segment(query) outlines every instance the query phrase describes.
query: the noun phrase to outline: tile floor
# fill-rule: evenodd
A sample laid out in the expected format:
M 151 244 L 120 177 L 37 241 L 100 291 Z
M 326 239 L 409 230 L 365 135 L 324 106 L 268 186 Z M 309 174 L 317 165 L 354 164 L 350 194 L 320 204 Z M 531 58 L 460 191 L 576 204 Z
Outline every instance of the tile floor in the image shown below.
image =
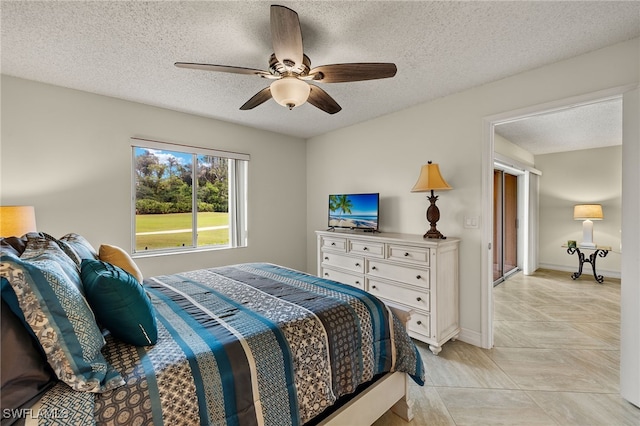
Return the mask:
M 494 349 L 486 350 L 458 341 L 445 344 L 439 356 L 434 356 L 425 344 L 418 342 L 428 376 L 425 387 L 411 386 L 415 417 L 411 425 L 576 425 L 584 426 L 611 425 L 640 425 L 640 409 L 619 397 L 619 314 L 620 280 L 606 279 L 601 286 L 586 274 L 574 282 L 567 272 L 540 270 L 530 277 L 519 273 L 494 288 Z M 387 413 L 374 424 L 380 426 L 399 426 L 408 424 L 392 413 Z

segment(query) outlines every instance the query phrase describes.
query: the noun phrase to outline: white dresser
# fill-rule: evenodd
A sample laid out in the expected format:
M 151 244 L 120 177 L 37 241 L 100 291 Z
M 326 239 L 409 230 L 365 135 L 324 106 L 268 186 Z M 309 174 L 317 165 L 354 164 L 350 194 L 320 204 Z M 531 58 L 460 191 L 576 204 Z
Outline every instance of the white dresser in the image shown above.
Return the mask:
M 365 290 L 393 305 L 399 305 L 413 310 L 408 328 L 411 337 L 429 344 L 430 350 L 437 355 L 444 343 L 457 337 L 460 332 L 459 323 L 459 302 L 458 261 L 459 239 L 449 238 L 442 240 L 425 239 L 420 235 L 389 233 L 365 233 L 330 231 L 316 231 L 318 248 L 318 276 L 354 286 Z

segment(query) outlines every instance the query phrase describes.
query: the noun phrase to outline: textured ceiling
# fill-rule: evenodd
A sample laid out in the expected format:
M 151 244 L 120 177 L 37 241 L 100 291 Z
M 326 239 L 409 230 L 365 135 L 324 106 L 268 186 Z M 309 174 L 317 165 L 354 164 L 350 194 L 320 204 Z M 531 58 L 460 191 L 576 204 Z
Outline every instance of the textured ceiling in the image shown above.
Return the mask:
M 169 1 L 58 2 L 2 1 L 1 73 L 190 113 L 305 138 L 360 122 L 632 38 L 640 36 L 640 2 L 590 1 L 439 2 L 423 1 L 400 2 L 390 1 L 286 1 L 279 3 L 299 12 L 305 51 L 314 66 L 346 62 L 396 62 L 398 74 L 392 79 L 321 85 L 344 109 L 331 116 L 307 104 L 289 111 L 271 100 L 247 112 L 238 108 L 269 82 L 254 76 L 179 69 L 172 65 L 177 61 L 207 63 L 266 69 L 272 50 L 269 25 L 269 2 Z
M 567 109 L 547 114 L 543 114 L 517 121 L 496 126 L 495 131 L 503 137 L 535 155 L 619 145 L 622 145 L 622 99 L 618 98 Z

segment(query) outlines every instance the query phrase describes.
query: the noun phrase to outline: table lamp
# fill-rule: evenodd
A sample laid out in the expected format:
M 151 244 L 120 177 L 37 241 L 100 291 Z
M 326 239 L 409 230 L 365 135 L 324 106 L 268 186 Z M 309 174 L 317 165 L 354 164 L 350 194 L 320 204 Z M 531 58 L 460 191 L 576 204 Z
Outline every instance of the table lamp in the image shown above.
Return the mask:
M 440 217 L 440 213 L 436 203 L 438 196 L 434 196 L 434 190 L 448 190 L 452 189 L 442 176 L 440 172 L 438 164 L 433 164 L 430 160 L 427 164 L 422 166 L 418 180 L 410 192 L 426 192 L 430 191 L 431 194 L 428 198 L 430 205 L 426 212 L 426 217 L 430 224 L 430 229 L 424 234 L 423 238 L 431 238 L 444 239 L 445 237 L 437 230 L 436 225 Z
M 574 220 L 583 220 L 583 241 L 579 243 L 579 247 L 588 248 L 596 248 L 596 245 L 593 241 L 593 220 L 603 220 L 603 215 L 602 206 L 599 204 L 579 204 L 574 206 Z
M 36 225 L 35 210 L 33 206 L 0 206 L 0 237 L 8 237 L 13 236 L 20 237 L 29 232 L 36 232 Z

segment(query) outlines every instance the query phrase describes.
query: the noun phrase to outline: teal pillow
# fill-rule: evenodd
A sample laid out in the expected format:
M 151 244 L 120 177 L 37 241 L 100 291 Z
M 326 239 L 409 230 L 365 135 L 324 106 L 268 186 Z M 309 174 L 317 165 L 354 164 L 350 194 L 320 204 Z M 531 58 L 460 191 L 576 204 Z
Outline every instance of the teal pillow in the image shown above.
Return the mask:
M 40 247 L 34 247 L 26 260 L 4 252 L 0 257 L 0 278 L 2 282 L 2 298 L 36 338 L 40 344 L 50 365 L 58 378 L 75 390 L 91 392 L 104 392 L 124 384 L 122 377 L 103 357 L 101 350 L 105 343 L 103 336 L 95 321 L 94 315 L 76 284 L 80 278 L 78 272 L 64 266 L 66 255 L 52 242 L 48 245 L 39 240 Z
M 90 259 L 83 259 L 81 266 L 81 277 L 87 299 L 94 312 L 99 323 L 109 330 L 113 336 L 124 342 L 140 346 L 154 345 L 157 340 L 157 326 L 153 306 L 143 287 L 133 275 L 116 266 L 106 262 Z

